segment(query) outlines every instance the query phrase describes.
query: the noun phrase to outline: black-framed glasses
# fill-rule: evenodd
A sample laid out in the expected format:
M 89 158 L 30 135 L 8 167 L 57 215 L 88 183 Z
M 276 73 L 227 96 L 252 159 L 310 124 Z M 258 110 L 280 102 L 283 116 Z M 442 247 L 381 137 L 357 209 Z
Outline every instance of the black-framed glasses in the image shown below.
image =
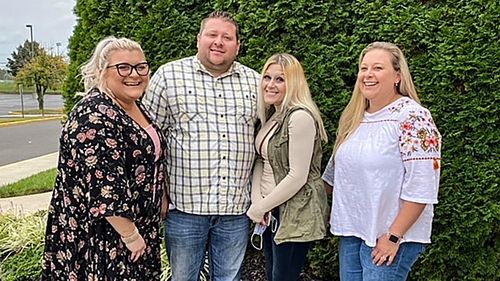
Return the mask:
M 149 75 L 149 70 L 150 66 L 149 62 L 145 62 L 134 65 L 132 65 L 128 63 L 120 63 L 108 66 L 107 68 L 111 68 L 114 67 L 117 69 L 118 74 L 122 77 L 126 77 L 132 74 L 132 72 L 135 68 L 135 70 L 139 76 L 145 76 Z

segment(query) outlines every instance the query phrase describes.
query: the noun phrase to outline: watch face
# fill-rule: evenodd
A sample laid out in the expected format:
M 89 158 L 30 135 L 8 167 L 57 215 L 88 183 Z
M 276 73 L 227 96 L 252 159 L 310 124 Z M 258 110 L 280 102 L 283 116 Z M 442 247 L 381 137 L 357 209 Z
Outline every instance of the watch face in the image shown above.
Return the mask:
M 398 237 L 392 234 L 389 236 L 389 240 L 394 243 L 398 243 L 399 239 Z

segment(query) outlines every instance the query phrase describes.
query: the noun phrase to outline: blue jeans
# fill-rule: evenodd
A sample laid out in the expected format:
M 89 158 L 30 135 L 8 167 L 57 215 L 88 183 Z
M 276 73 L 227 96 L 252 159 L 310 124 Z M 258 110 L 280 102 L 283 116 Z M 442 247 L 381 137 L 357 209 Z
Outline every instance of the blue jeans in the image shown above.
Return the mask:
M 271 232 L 272 227 L 268 226 L 263 235 L 263 248 L 265 257 L 266 271 L 268 281 L 294 281 L 298 280 L 305 263 L 308 251 L 311 248 L 312 242 L 284 242 L 278 245 L 274 241 L 275 233 Z M 278 212 L 273 212 L 273 214 L 278 220 L 278 225 L 279 223 Z
M 215 281 L 236 281 L 240 280 L 241 272 L 241 266 L 243 261 L 248 240 L 249 226 L 248 218 L 245 214 L 241 215 L 223 215 L 225 216 L 196 215 L 185 213 L 178 210 L 171 210 L 164 222 L 165 226 L 165 237 L 167 253 L 172 271 L 172 281 L 198 281 L 200 276 L 200 271 L 203 265 L 206 252 L 208 250 L 210 270 L 210 280 Z
M 384 264 L 380 266 L 373 264 L 371 255 L 373 248 L 366 245 L 362 239 L 352 236 L 342 236 L 340 239 L 339 253 L 340 261 L 340 280 L 351 281 L 405 281 L 413 265 L 419 256 L 425 249 L 425 244 L 422 243 L 410 242 L 401 243 L 395 258 L 390 266 Z

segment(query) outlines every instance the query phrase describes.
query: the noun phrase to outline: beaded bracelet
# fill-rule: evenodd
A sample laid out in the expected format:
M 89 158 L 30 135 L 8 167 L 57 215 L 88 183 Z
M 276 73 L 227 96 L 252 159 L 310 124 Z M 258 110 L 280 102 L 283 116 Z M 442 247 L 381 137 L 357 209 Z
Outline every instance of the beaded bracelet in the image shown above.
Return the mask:
M 130 235 L 126 236 L 121 236 L 121 240 L 126 244 L 129 244 L 135 241 L 139 238 L 140 235 L 138 231 L 137 227 L 134 227 L 134 231 Z

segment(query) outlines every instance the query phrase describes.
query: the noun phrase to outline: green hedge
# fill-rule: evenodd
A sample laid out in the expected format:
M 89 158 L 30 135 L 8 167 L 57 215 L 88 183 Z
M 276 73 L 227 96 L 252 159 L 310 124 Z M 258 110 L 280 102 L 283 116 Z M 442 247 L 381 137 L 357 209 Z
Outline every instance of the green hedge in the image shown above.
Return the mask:
M 101 1 L 77 0 L 75 11 L 79 19 L 70 43 L 70 74 L 63 88 L 68 111 L 76 100 L 73 93 L 83 90 L 77 76 L 77 69 L 89 56 L 97 41 L 107 35 L 126 36 L 140 41 L 155 70 L 163 63 L 196 53 L 196 35 L 201 19 L 214 9 L 226 9 L 232 11 L 240 23 L 242 31 L 242 45 L 239 60 L 259 71 L 267 57 L 278 51 L 291 52 L 303 62 L 313 94 L 321 109 L 332 141 L 340 113 L 349 99 L 356 78 L 358 54 L 369 42 L 381 40 L 394 42 L 404 50 L 423 104 L 430 109 L 443 137 L 443 165 L 439 201 L 436 207 L 432 243 L 410 275 L 410 280 L 500 280 L 500 241 L 499 140 L 500 71 L 497 63 L 500 56 L 500 3 L 496 0 L 360 1 L 334 1 L 330 2 L 297 0 L 269 1 L 242 0 L 218 1 L 144 1 Z M 322 280 L 337 280 L 338 262 L 336 248 L 336 238 L 320 242 L 310 255 L 309 273 Z M 328 159 L 331 145 L 327 145 L 324 160 Z

